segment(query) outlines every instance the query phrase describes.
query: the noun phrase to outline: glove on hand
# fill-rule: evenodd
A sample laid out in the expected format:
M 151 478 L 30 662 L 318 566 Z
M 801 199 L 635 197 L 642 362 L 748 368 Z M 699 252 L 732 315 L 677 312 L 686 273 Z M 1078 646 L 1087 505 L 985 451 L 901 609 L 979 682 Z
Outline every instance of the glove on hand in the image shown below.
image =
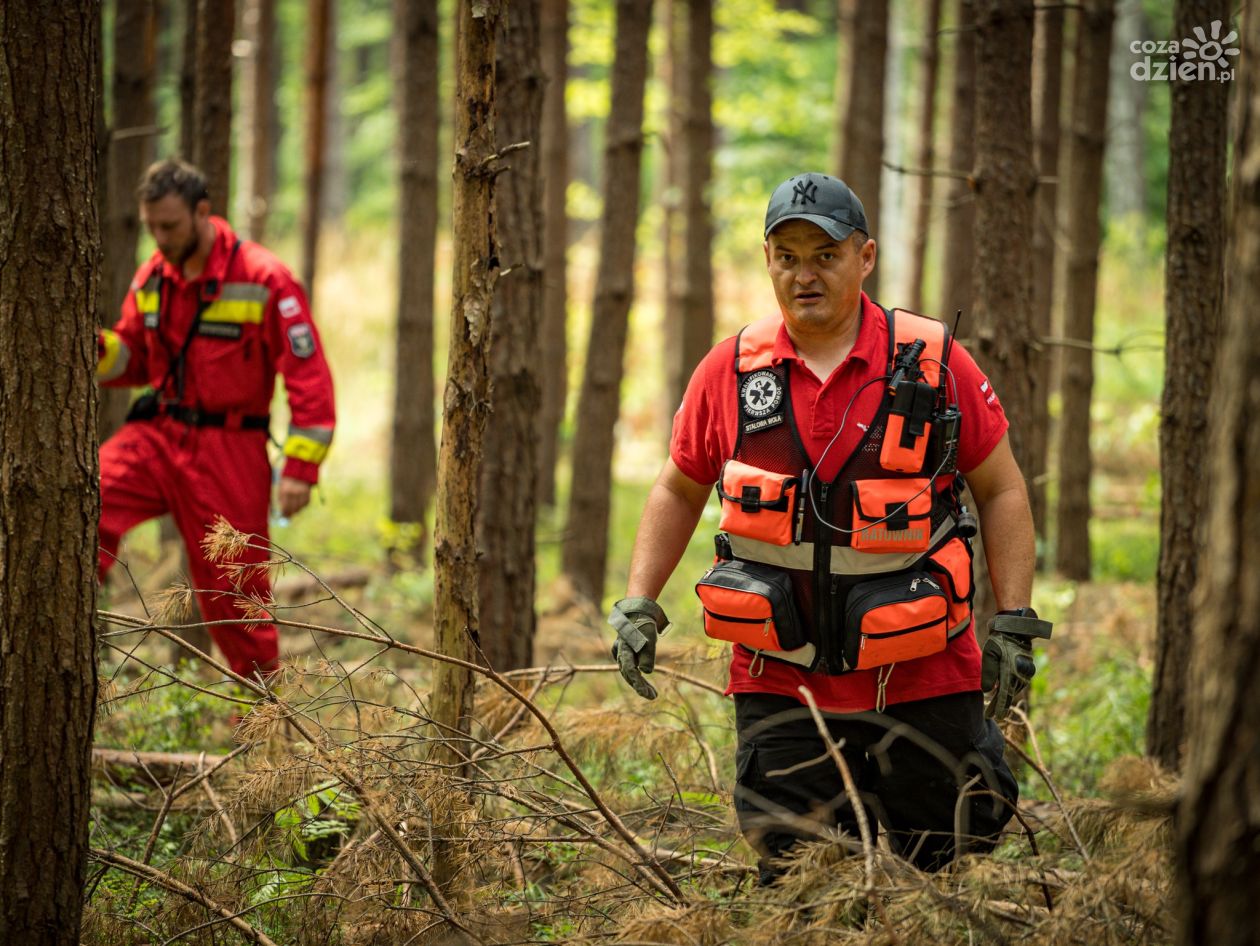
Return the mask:
M 612 658 L 618 663 L 621 675 L 641 697 L 651 700 L 657 697 L 657 690 L 644 679 L 643 673 L 651 673 L 654 668 L 657 637 L 670 624 L 663 610 L 655 601 L 647 597 L 634 597 L 621 600 L 614 605 L 607 621 L 617 632 L 618 637 L 612 647 Z
M 986 717 L 1004 719 L 1021 693 L 1029 686 L 1036 670 L 1032 655 L 1030 638 L 993 632 L 987 640 L 983 649 L 982 662 L 981 689 L 987 693 L 997 687 L 986 708 Z

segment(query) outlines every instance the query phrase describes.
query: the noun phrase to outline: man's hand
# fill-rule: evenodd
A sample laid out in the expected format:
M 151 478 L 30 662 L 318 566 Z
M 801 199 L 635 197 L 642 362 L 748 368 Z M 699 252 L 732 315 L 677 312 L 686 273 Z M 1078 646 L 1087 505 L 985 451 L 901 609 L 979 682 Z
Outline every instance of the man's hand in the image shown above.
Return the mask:
M 291 517 L 309 504 L 311 492 L 311 483 L 287 476 L 281 476 L 276 489 L 276 501 L 279 515 L 286 518 Z
M 1037 670 L 1032 655 L 1032 638 L 1050 639 L 1052 626 L 1050 622 L 1039 619 L 1030 607 L 1000 612 L 989 622 L 990 635 L 983 648 L 981 686 L 984 692 L 994 691 L 986 710 L 986 715 L 992 718 L 1003 719 L 1031 682 Z
M 634 597 L 621 600 L 614 605 L 607 621 L 618 633 L 612 648 L 613 659 L 618 663 L 621 675 L 641 697 L 651 700 L 656 698 L 657 690 L 645 680 L 643 674 L 653 672 L 657 638 L 670 623 L 663 610 L 653 599 L 646 597 Z

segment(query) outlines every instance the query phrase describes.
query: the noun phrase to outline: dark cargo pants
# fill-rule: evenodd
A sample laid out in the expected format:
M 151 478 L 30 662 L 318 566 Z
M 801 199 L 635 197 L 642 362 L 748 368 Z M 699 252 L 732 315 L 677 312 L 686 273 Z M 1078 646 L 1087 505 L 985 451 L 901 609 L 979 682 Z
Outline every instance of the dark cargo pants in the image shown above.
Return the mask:
M 824 714 L 826 724 L 851 772 L 874 835 L 882 824 L 893 850 L 924 870 L 938 870 L 953 860 L 960 838 L 964 852 L 992 850 L 998 834 L 1012 816 L 1019 789 L 1003 758 L 1004 740 L 996 725 L 984 717 L 981 693 L 969 692 L 892 705 L 882 713 Z M 807 707 L 789 697 L 772 694 L 736 694 L 737 774 L 735 805 L 742 833 L 761 856 L 761 882 L 771 883 L 778 872 L 771 862 L 804 838 L 820 837 L 836 826 L 856 841 L 861 835 L 838 767 L 830 757 Z

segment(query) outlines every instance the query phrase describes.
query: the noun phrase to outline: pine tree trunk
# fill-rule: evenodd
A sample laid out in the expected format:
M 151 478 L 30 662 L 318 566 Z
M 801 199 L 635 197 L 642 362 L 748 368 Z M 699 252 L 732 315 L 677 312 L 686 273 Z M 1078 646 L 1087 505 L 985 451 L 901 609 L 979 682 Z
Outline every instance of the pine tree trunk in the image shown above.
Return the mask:
M 1108 108 L 1108 139 L 1104 170 L 1104 191 L 1107 196 L 1107 215 L 1111 222 L 1129 218 L 1129 224 L 1145 221 L 1148 189 L 1149 144 L 1145 128 L 1147 103 L 1152 83 L 1133 80 L 1129 71 L 1136 58 L 1131 48 L 1134 42 L 1149 41 L 1152 37 L 1151 25 L 1139 0 L 1117 0 L 1110 57 L 1111 93 Z M 1185 33 L 1172 32 L 1168 38 L 1182 39 L 1194 36 L 1193 27 L 1210 28 L 1210 21 L 1195 21 Z M 1181 83 L 1169 82 L 1169 91 Z
M 687 0 L 664 0 L 661 19 L 667 33 L 666 52 L 660 63 L 660 84 L 668 90 L 666 132 L 660 139 L 664 150 L 661 179 L 663 180 L 661 250 L 663 325 L 663 350 L 665 354 L 666 397 L 662 406 L 662 418 L 667 442 L 670 435 L 673 413 L 681 402 L 689 378 L 684 369 L 684 290 L 682 284 L 686 247 L 683 209 L 682 205 L 686 157 L 685 135 L 688 73 L 686 61 L 686 22 L 683 15 Z
M 1055 230 L 1060 122 L 1064 10 L 1060 7 L 1051 5 L 1037 11 L 1034 38 L 1033 84 L 1033 114 L 1035 151 L 1039 178 L 1034 206 L 1032 331 L 1035 338 L 1048 338 L 1051 334 L 1056 248 L 1057 244 Z M 1044 541 L 1047 529 L 1047 497 L 1046 488 L 1049 442 L 1049 394 L 1053 376 L 1053 351 L 1043 346 L 1031 352 L 1031 369 L 1035 377 L 1045 381 L 1034 402 L 1027 439 L 1029 466 L 1024 472 L 1030 482 L 1030 500 L 1037 537 Z
M 568 234 L 566 195 L 569 176 L 568 149 L 568 128 L 566 114 L 568 0 L 542 0 L 540 43 L 542 66 L 547 82 L 544 93 L 541 132 L 541 167 L 544 201 L 544 296 L 540 352 L 541 402 L 538 438 L 538 502 L 551 507 L 556 502 L 555 473 L 559 452 L 559 432 L 563 421 L 567 391 L 567 273 L 566 258 Z
M 109 327 L 116 322 L 136 266 L 136 253 L 141 224 L 134 190 L 145 168 L 153 159 L 156 115 L 156 106 L 153 92 L 156 62 L 156 0 L 119 0 L 115 12 L 113 35 L 112 92 L 113 111 L 108 146 L 105 218 L 102 222 L 103 267 L 101 288 L 103 324 Z M 125 389 L 111 389 L 100 392 L 101 409 L 98 421 L 100 440 L 105 441 L 123 422 L 129 398 Z
M 1101 189 L 1110 73 L 1108 63 L 1115 0 L 1087 0 L 1078 22 L 1069 137 L 1066 156 L 1064 233 L 1072 235 L 1066 246 L 1063 283 L 1064 336 L 1084 346 L 1093 344 L 1098 257 L 1101 238 Z M 1092 572 L 1089 530 L 1091 511 L 1089 492 L 1092 469 L 1090 446 L 1090 407 L 1093 384 L 1093 354 L 1087 347 L 1067 347 L 1061 354 L 1062 414 L 1059 445 L 1059 502 L 1057 512 L 1057 568 L 1067 579 L 1088 580 Z
M 851 188 L 862 202 L 871 236 L 879 241 L 880 197 L 884 143 L 884 100 L 889 8 L 888 0 L 863 0 L 857 6 L 850 42 L 848 93 L 840 149 L 839 175 Z M 863 288 L 872 299 L 879 299 L 878 267 L 865 281 Z
M 1243 946 L 1260 938 L 1255 904 L 1260 900 L 1260 820 L 1256 813 L 1257 786 L 1260 782 L 1260 584 L 1260 482 L 1254 471 L 1260 463 L 1260 385 L 1260 333 L 1256 332 L 1255 304 L 1260 295 L 1260 75 L 1254 53 L 1260 49 L 1260 7 L 1252 3 L 1244 9 L 1240 44 L 1244 51 L 1236 81 L 1237 113 L 1225 299 L 1209 426 L 1206 537 L 1196 590 L 1188 708 L 1185 771 L 1176 824 L 1177 831 L 1180 931 L 1178 942 L 1184 945 Z
M 971 310 L 974 298 L 975 208 L 973 182 L 975 163 L 976 56 L 975 0 L 958 0 L 958 10 L 954 36 L 955 47 L 951 99 L 950 169 L 954 172 L 968 175 L 968 179 L 955 179 L 950 187 L 944 231 L 943 282 L 939 310 L 941 317 L 951 324 L 957 311 L 962 309 L 963 317 L 959 330 L 960 335 L 969 337 L 975 331 L 974 314 Z
M 72 946 L 79 943 L 89 826 L 91 741 L 96 691 L 94 621 L 99 503 L 95 370 L 100 234 L 96 199 L 100 22 L 97 10 L 48 0 L 0 4 L 0 208 L 0 507 L 0 942 L 30 946 Z
M 182 16 L 178 21 L 183 30 L 182 51 L 179 79 L 180 123 L 180 155 L 185 159 L 191 161 L 195 159 L 196 147 L 196 118 L 195 95 L 197 62 L 198 10 L 200 0 L 184 0 L 182 7 Z
M 502 5 L 498 0 L 460 0 L 458 27 L 455 126 L 455 165 L 452 196 L 453 249 L 452 304 L 448 365 L 438 469 L 435 538 L 435 634 L 439 651 L 467 661 L 474 660 L 479 633 L 478 608 L 479 581 L 475 527 L 478 515 L 484 435 L 490 404 L 490 358 L 493 296 L 500 262 L 494 214 L 495 96 L 495 47 Z M 473 692 L 471 672 L 441 663 L 434 679 L 433 716 L 451 732 L 468 732 Z M 467 746 L 448 746 L 440 756 L 454 763 Z
M 941 0 L 929 0 L 924 36 L 921 112 L 919 118 L 919 146 L 916 166 L 925 172 L 931 171 L 935 160 L 934 133 L 939 62 L 939 38 L 941 14 Z M 909 277 L 908 304 L 913 311 L 924 312 L 923 284 L 931 217 L 932 202 L 935 179 L 930 173 L 925 173 L 917 179 L 915 220 L 912 235 L 912 252 Z
M 194 162 L 207 177 L 211 208 L 216 213 L 227 213 L 229 209 L 232 112 L 232 78 L 233 72 L 232 43 L 235 20 L 235 0 L 198 0 L 198 28 L 194 98 L 195 125 L 194 130 Z
M 1225 192 L 1229 87 L 1222 82 L 1172 82 L 1165 282 L 1166 339 L 1165 376 L 1160 428 L 1161 488 L 1161 544 L 1157 583 L 1158 601 L 1155 669 L 1147 733 L 1147 752 L 1172 771 L 1179 768 L 1185 726 L 1186 672 L 1191 657 L 1192 595 L 1198 571 L 1199 549 L 1196 538 L 1210 501 L 1204 467 L 1204 449 L 1209 434 L 1206 392 L 1211 391 L 1215 375 L 1223 283 Z M 1229 0 L 1179 0 L 1175 8 L 1174 36 L 1193 36 L 1193 27 L 1231 18 Z
M 681 402 L 683 390 L 693 371 L 712 345 L 714 329 L 714 309 L 712 259 L 712 224 L 708 189 L 711 181 L 714 133 L 712 117 L 712 68 L 713 0 L 685 0 L 687 11 L 686 101 L 683 156 L 683 189 L 684 255 L 680 286 L 682 293 L 682 331 L 678 353 L 682 357 L 678 373 L 683 385 L 670 405 L 671 416 Z
M 242 62 L 240 99 L 241 111 L 236 218 L 250 239 L 259 242 L 263 241 L 275 185 L 275 146 L 277 131 L 276 78 L 275 0 L 246 0 L 242 17 L 243 31 L 250 44 L 250 54 Z
M 611 107 L 607 126 L 604 165 L 604 212 L 600 243 L 600 257 L 573 452 L 573 478 L 562 557 L 564 571 L 571 577 L 576 590 L 597 602 L 601 599 L 605 577 L 614 449 L 629 311 L 634 295 L 635 230 L 638 218 L 644 88 L 648 62 L 647 38 L 651 21 L 652 0 L 617 0 Z
M 398 66 L 400 205 L 408 211 L 399 215 L 399 292 L 396 328 L 395 395 L 391 446 L 390 515 L 394 522 L 423 523 L 435 486 L 436 453 L 434 423 L 434 277 L 437 230 L 438 102 L 438 5 L 436 0 L 395 0 L 395 23 L 401 42 Z
M 538 147 L 544 82 L 539 59 L 540 0 L 514 0 L 508 6 L 497 48 L 496 89 L 496 136 L 500 149 L 525 141 L 530 146 L 509 156 L 508 172 L 497 181 L 495 214 L 504 273 L 495 290 L 491 360 L 491 413 L 486 426 L 479 531 L 481 551 L 479 621 L 482 650 L 489 665 L 500 672 L 532 666 L 534 634 L 536 430 L 540 403 L 539 340 L 543 300 L 541 184 Z
M 302 226 L 302 282 L 313 305 L 324 183 L 324 164 L 326 155 L 327 79 L 329 64 L 329 24 L 331 0 L 308 0 L 308 27 L 306 88 L 307 130 L 305 145 L 305 197 L 301 212 Z

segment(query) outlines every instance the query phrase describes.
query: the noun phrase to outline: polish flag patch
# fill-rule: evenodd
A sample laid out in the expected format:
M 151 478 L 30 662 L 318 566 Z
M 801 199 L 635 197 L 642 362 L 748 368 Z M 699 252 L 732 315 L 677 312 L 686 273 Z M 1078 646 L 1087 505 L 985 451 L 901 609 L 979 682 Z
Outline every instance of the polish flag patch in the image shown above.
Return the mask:
M 280 299 L 278 304 L 278 308 L 282 316 L 286 318 L 292 318 L 298 316 L 302 310 L 299 302 L 295 296 L 288 296 Z

